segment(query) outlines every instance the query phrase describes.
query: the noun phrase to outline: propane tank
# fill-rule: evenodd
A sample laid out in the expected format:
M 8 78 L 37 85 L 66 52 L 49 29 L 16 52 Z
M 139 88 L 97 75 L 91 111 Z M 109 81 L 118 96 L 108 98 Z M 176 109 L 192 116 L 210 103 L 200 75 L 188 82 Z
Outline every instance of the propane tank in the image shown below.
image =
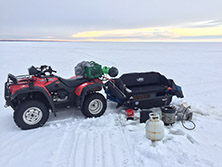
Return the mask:
M 154 113 L 150 113 L 149 116 L 150 117 L 148 121 L 147 119 L 146 126 L 146 137 L 151 140 L 153 141 L 157 141 L 163 139 L 164 135 L 164 125 L 163 121 L 161 121 L 158 114 Z

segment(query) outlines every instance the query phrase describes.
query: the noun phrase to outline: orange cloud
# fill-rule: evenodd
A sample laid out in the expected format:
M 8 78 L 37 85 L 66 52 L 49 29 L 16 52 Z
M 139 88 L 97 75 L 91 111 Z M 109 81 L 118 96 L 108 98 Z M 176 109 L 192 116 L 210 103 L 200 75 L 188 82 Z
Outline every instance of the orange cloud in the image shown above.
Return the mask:
M 140 28 L 134 29 L 122 29 L 112 30 L 96 31 L 82 32 L 72 35 L 73 39 L 77 40 L 92 41 L 126 41 L 130 42 L 155 41 L 196 41 L 198 42 L 203 41 L 222 41 L 222 26 L 219 24 L 215 24 L 215 27 L 212 26 L 212 22 L 207 21 L 205 22 L 201 22 L 190 24 L 190 27 L 177 26 L 165 27 Z M 202 25 L 206 25 L 209 22 L 211 26 L 205 26 L 201 27 Z

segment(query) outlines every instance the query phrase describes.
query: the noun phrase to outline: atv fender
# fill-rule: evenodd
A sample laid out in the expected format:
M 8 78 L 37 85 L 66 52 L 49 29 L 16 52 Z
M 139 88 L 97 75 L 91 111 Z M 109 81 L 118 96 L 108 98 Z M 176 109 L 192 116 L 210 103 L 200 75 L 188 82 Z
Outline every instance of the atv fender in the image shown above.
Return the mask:
M 86 95 L 91 92 L 100 91 L 102 89 L 103 85 L 103 83 L 89 83 L 87 84 L 85 83 L 83 84 L 78 87 L 77 87 L 75 92 L 78 97 L 80 98 L 79 101 L 80 99 L 79 103 L 80 101 L 79 107 L 82 108 L 84 100 Z
M 11 101 L 12 101 L 18 97 L 18 96 L 22 94 L 35 93 L 41 93 L 46 99 L 48 103 L 50 108 L 51 108 L 53 113 L 55 114 L 55 107 L 50 94 L 49 93 L 49 92 L 42 87 L 38 87 L 36 86 L 34 87 L 30 88 L 32 89 L 28 88 L 24 88 L 17 91 L 13 94 L 11 96 Z

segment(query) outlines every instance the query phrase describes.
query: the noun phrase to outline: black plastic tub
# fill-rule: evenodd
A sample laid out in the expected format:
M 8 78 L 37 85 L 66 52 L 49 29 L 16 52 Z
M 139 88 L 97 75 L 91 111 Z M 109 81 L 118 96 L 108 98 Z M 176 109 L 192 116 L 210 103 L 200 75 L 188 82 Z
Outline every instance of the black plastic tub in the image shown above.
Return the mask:
M 170 106 L 166 106 L 161 108 L 162 112 L 162 119 L 165 125 L 171 125 L 175 123 L 176 114 L 176 110 L 175 107 Z
M 142 110 L 140 113 L 140 123 L 145 123 L 149 118 L 149 114 L 153 112 L 150 110 Z

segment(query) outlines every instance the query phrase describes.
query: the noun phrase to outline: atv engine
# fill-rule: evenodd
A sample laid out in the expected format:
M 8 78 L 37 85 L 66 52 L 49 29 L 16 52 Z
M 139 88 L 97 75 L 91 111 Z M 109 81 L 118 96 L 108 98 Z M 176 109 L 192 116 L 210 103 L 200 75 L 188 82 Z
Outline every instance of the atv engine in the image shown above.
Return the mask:
M 60 89 L 56 91 L 51 93 L 53 98 L 53 101 L 56 102 L 62 102 L 67 100 L 68 98 L 68 92 L 64 91 L 66 90 Z

